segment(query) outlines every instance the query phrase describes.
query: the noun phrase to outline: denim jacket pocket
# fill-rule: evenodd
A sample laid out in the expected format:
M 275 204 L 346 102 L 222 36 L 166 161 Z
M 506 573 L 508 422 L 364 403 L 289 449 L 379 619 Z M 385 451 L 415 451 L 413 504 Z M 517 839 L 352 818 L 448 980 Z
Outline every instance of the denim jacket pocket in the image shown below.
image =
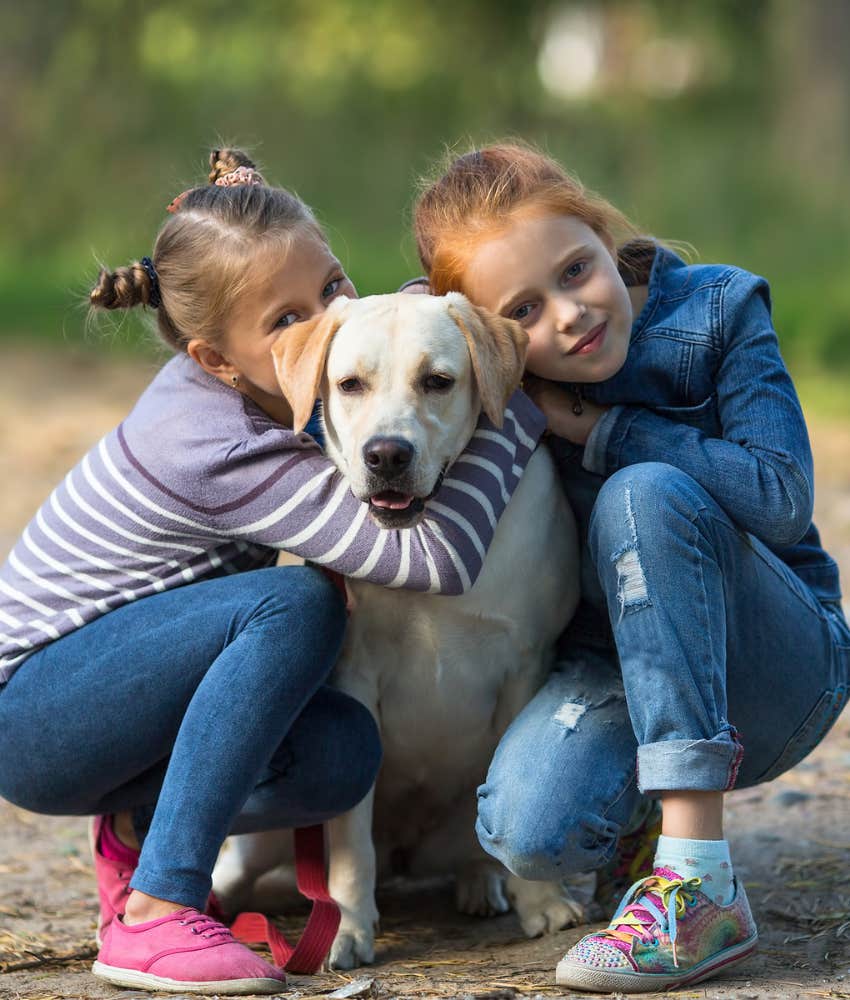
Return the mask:
M 685 424 L 700 430 L 710 437 L 721 437 L 721 428 L 718 410 L 717 394 L 713 394 L 701 403 L 691 406 L 666 406 L 652 405 L 651 409 L 659 415 L 679 423 Z
M 802 724 L 786 744 L 778 759 L 757 779 L 758 783 L 769 781 L 790 769 L 800 762 L 821 742 L 838 718 L 847 702 L 850 691 L 846 683 L 824 692 Z

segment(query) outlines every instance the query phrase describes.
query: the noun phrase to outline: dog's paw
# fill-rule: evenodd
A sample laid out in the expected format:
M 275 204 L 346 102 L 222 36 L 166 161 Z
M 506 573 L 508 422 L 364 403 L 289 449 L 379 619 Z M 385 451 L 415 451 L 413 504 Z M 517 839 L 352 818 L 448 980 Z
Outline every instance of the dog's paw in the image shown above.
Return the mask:
M 379 915 L 373 901 L 368 901 L 357 907 L 341 906 L 341 917 L 339 929 L 333 943 L 327 963 L 328 969 L 347 970 L 374 962 L 374 942 L 378 925 Z
M 548 882 L 532 882 L 510 876 L 507 881 L 507 892 L 517 914 L 524 933 L 531 938 L 588 922 L 591 914 L 590 908 L 595 884 L 595 874 L 572 876 L 568 881 Z
M 506 874 L 504 870 L 490 863 L 482 862 L 468 865 L 458 872 L 456 879 L 456 905 L 458 912 L 469 915 L 488 917 L 508 912 L 511 907 L 505 891 L 505 882 Z
M 374 930 L 370 928 L 357 928 L 351 927 L 345 928 L 341 926 L 333 943 L 327 963 L 329 969 L 336 970 L 349 970 L 359 966 L 374 963 Z

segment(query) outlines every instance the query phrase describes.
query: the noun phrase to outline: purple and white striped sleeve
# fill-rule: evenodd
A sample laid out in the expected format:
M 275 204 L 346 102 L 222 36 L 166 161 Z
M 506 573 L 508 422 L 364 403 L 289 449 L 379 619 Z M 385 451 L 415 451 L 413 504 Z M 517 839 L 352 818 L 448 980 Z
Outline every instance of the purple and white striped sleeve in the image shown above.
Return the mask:
M 308 450 L 296 453 L 285 462 L 286 470 L 251 506 L 254 513 L 267 512 L 246 524 L 244 508 L 240 513 L 238 526 L 231 517 L 210 526 L 233 537 L 285 550 L 347 576 L 389 586 L 439 594 L 459 594 L 469 589 L 477 578 L 500 517 L 512 495 L 545 427 L 545 418 L 524 393 L 515 392 L 508 404 L 502 429 L 497 429 L 483 414 L 467 447 L 453 465 L 436 496 L 426 503 L 424 519 L 411 529 L 380 529 L 368 516 L 368 504 L 358 501 L 335 466 L 321 452 Z

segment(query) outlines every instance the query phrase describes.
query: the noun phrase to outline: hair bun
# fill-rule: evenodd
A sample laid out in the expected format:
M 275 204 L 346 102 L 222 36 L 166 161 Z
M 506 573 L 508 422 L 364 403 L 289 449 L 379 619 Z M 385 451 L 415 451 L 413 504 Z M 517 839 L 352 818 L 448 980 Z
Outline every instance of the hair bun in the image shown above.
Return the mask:
M 105 309 L 127 309 L 141 304 L 146 305 L 154 305 L 155 293 L 151 279 L 141 262 L 135 262 L 131 265 L 112 271 L 101 269 L 97 283 L 90 293 L 89 300 L 93 307 Z
M 234 148 L 224 148 L 211 150 L 209 161 L 210 171 L 208 176 L 210 184 L 215 184 L 221 178 L 243 167 L 255 172 L 255 176 L 260 177 L 255 164 L 244 151 Z

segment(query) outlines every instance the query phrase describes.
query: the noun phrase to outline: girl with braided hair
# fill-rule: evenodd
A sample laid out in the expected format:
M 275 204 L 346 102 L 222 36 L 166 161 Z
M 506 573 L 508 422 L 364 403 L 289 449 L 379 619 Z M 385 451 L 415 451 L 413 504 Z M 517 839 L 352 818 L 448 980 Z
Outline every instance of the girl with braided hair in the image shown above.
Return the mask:
M 94 815 L 92 838 L 100 901 L 98 975 L 114 984 L 175 992 L 268 993 L 282 990 L 283 974 L 241 945 L 207 909 L 212 867 L 227 834 L 307 826 L 351 809 L 371 788 L 381 756 L 376 726 L 365 707 L 325 684 L 340 649 L 346 613 L 340 593 L 316 566 L 275 566 L 278 551 L 287 550 L 325 568 L 381 584 L 449 594 L 462 592 L 475 579 L 495 530 L 487 510 L 501 515 L 543 428 L 542 414 L 520 393 L 514 394 L 503 430 L 490 425 L 467 446 L 473 461 L 458 464 L 455 486 L 444 484 L 415 531 L 378 530 L 316 442 L 319 431 L 293 433 L 291 410 L 276 380 L 270 347 L 293 326 L 324 311 L 338 295 L 357 295 L 308 206 L 286 190 L 268 186 L 246 155 L 223 149 L 212 154 L 210 184 L 193 188 L 173 200 L 150 257 L 101 274 L 90 298 L 94 309 L 155 308 L 159 333 L 174 352 L 126 418 L 87 453 L 38 511 L 0 570 L 0 795 L 25 808 L 42 813 Z

